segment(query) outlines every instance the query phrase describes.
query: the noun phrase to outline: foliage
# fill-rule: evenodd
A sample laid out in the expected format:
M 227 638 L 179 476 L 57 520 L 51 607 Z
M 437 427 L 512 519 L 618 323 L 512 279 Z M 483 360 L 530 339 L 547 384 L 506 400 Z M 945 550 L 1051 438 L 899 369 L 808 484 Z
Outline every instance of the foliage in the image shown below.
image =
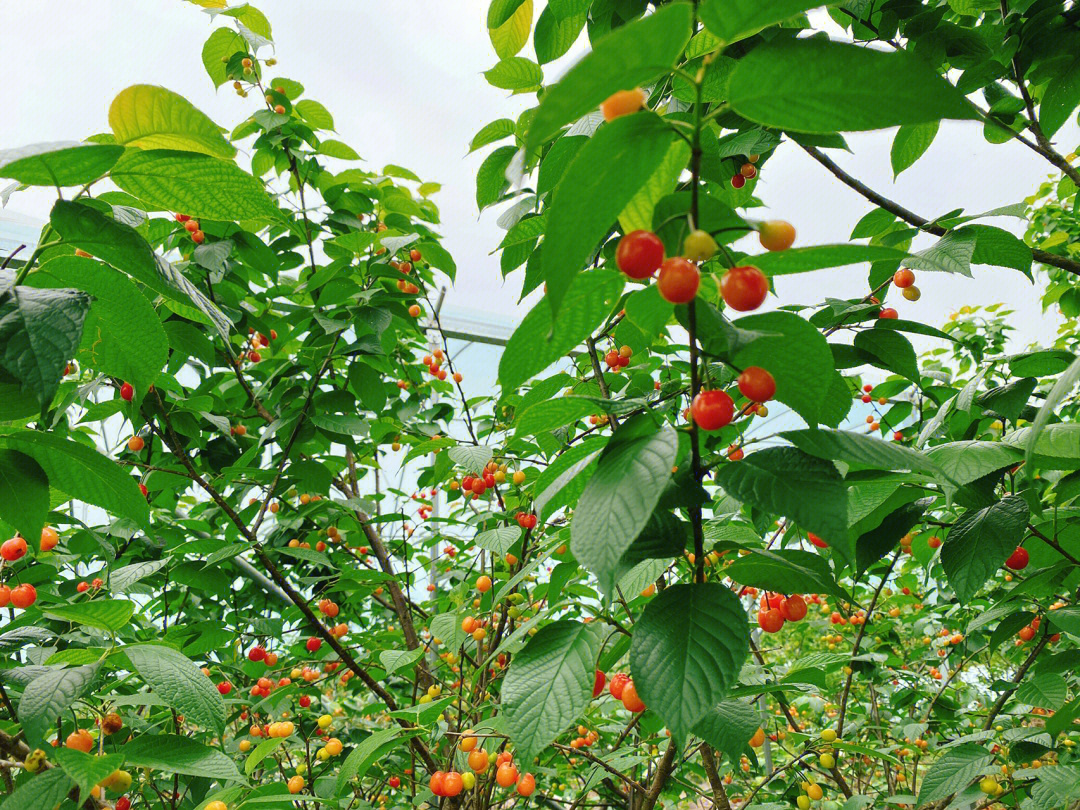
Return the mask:
M 1014 351 L 1008 309 L 963 307 L 941 328 L 918 321 L 916 273 L 1050 272 L 1048 299 L 1072 318 L 1077 168 L 1050 142 L 1080 106 L 1077 11 L 1058 0 L 884 2 L 549 0 L 535 21 L 532 0 L 493 0 L 485 20 L 498 61 L 485 75 L 493 86 L 538 98 L 521 117 L 482 124 L 469 148 L 488 151 L 476 177 L 478 207 L 500 206 L 502 274 L 523 270 L 522 295 L 547 286 L 502 353 L 498 392 L 467 391 L 429 293 L 457 272 L 440 239 L 436 188 L 403 167 L 331 169 L 359 158 L 335 133 L 332 112 L 274 69 L 271 22 L 253 6 L 215 7 L 215 27 L 201 53 L 210 80 L 258 103 L 229 131 L 169 89 L 134 84 L 111 102 L 108 133 L 0 153 L 0 175 L 21 186 L 56 186 L 59 198 L 32 254 L 8 256 L 0 273 L 0 525 L 4 537 L 0 748 L 6 808 L 77 806 L 218 810 L 242 807 L 611 806 L 637 810 L 704 799 L 725 807 L 1065 807 L 1080 800 L 1076 755 L 1080 436 L 1072 394 L 1080 372 L 1070 325 L 1056 342 Z M 995 143 L 1018 140 L 1063 174 L 1038 192 L 1025 242 L 984 219 L 1023 216 L 1023 204 L 988 212 L 911 212 L 864 186 L 835 163 L 847 132 L 896 126 L 892 171 L 912 171 L 947 118 Z M 873 204 L 844 245 L 791 245 L 789 225 L 755 219 L 757 181 L 778 149 L 800 149 Z M 865 296 L 820 298 L 748 315 L 791 274 L 869 264 Z M 638 229 L 670 258 L 656 283 L 628 260 L 622 240 Z M 587 37 L 589 52 L 556 82 L 544 85 L 545 67 Z

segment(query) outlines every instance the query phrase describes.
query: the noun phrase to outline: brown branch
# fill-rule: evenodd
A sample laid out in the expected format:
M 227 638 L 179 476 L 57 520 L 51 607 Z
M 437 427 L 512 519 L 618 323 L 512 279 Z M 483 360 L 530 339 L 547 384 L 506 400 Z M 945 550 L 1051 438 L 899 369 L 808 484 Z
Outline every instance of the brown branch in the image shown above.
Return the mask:
M 933 235 L 942 236 L 948 233 L 948 229 L 931 222 L 875 191 L 846 172 L 816 147 L 800 144 L 801 148 L 843 183 L 876 205 L 922 231 Z M 1041 263 L 1057 267 L 1071 273 L 1080 275 L 1080 262 L 1069 258 L 1055 255 L 1042 250 L 1032 248 L 1032 258 Z
M 194 468 L 191 461 L 183 450 L 183 444 L 171 426 L 159 395 L 157 400 L 161 406 L 160 415 L 164 428 L 164 432 L 148 419 L 148 424 L 188 471 L 194 480 L 224 512 L 249 542 L 254 552 L 272 579 L 303 614 L 311 630 L 326 642 L 350 671 L 384 702 L 391 712 L 398 708 L 393 696 L 360 665 L 353 656 L 328 629 L 310 607 L 307 600 L 292 587 L 287 578 L 272 560 L 255 534 L 215 488 L 206 481 Z M 430 771 L 437 770 L 437 765 L 427 747 L 418 738 L 412 737 L 410 743 Z M 407 721 L 398 718 L 398 723 L 404 728 L 412 727 Z
M 576 756 L 581 756 L 597 765 L 617 777 L 628 785 L 644 794 L 646 790 L 640 783 L 619 771 L 608 763 L 586 751 L 582 749 L 574 749 L 559 743 L 552 743 L 553 747 L 562 752 Z
M 666 782 L 672 771 L 677 751 L 677 747 L 672 739 L 669 744 L 659 764 L 652 783 L 641 804 L 640 810 L 653 810 Z
M 603 373 L 597 352 L 595 340 L 591 336 L 586 339 L 586 345 L 594 375 L 602 396 L 605 399 L 610 399 L 610 391 Z M 612 427 L 618 429 L 619 425 L 618 417 L 614 414 L 610 414 L 609 417 Z
M 1039 654 L 1047 645 L 1051 639 L 1045 623 L 1042 636 L 1025 660 L 1011 679 L 1012 687 L 1004 691 L 990 709 L 983 730 L 988 730 L 992 727 L 995 720 L 1002 710 L 1015 689 L 1019 685 Z
M 849 663 L 857 656 L 869 622 L 879 599 L 881 593 L 902 552 L 902 548 L 896 551 L 887 571 L 883 575 L 870 603 L 865 616 L 862 622 L 851 652 Z M 847 674 L 839 710 L 836 732 L 838 737 L 842 737 L 847 705 L 854 674 L 854 669 Z
M 708 743 L 703 743 L 700 748 L 704 768 L 712 790 L 714 806 L 720 810 L 730 810 L 730 804 L 721 778 L 718 772 L 716 761 L 711 748 Z

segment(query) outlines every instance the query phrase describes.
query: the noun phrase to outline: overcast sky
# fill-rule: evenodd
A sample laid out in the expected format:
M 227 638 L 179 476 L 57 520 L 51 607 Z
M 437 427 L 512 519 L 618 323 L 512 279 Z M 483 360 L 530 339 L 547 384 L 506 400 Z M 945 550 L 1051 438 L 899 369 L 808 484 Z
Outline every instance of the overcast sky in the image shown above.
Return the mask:
M 424 179 L 444 184 L 435 198 L 441 209 L 445 243 L 459 264 L 458 280 L 447 301 L 452 307 L 484 310 L 500 322 L 524 313 L 515 309 L 523 271 L 502 282 L 494 250 L 501 238 L 496 209 L 477 214 L 474 175 L 487 150 L 466 157 L 468 141 L 483 125 L 499 117 L 514 117 L 529 105 L 530 96 L 513 98 L 487 84 L 481 73 L 497 61 L 484 28 L 487 0 L 357 0 L 298 3 L 293 0 L 258 0 L 273 27 L 279 65 L 267 72 L 301 81 L 308 97 L 324 102 L 335 118 L 338 137 L 354 147 L 372 170 L 393 162 L 411 168 Z M 217 23 L 196 6 L 174 0 L 115 0 L 94 4 L 40 0 L 34 3 L 0 2 L 0 28 L 4 33 L 5 114 L 0 117 L 0 150 L 41 141 L 77 139 L 106 130 L 110 99 L 132 83 L 160 84 L 182 94 L 222 126 L 232 127 L 254 109 L 257 98 L 239 99 L 227 85 L 216 93 L 200 61 L 201 46 Z M 893 130 L 848 137 L 855 155 L 833 152 L 834 159 L 859 179 L 928 219 L 960 206 L 972 213 L 1018 202 L 1031 193 L 1053 168 L 1020 144 L 986 144 L 977 123 L 946 123 L 926 155 L 894 183 L 888 157 Z M 757 190 L 771 215 L 792 221 L 798 231 L 798 246 L 844 241 L 870 205 L 793 146 L 784 144 L 767 166 Z M 1037 290 L 1015 269 L 975 268 L 975 279 L 919 272 L 920 303 L 889 298 L 903 316 L 938 324 L 959 305 L 1006 301 L 1018 311 L 1013 321 L 1023 342 L 1052 337 L 1059 317 L 1040 313 Z M 781 278 L 776 282 L 781 304 L 865 294 L 864 266 Z M 45 219 L 54 197 L 46 191 L 14 194 L 8 209 Z M 544 70 L 549 82 L 584 51 L 583 38 L 570 56 Z M 1056 138 L 1063 153 L 1075 148 L 1078 130 L 1072 122 Z M 991 223 L 1022 233 L 1021 221 L 1000 219 Z

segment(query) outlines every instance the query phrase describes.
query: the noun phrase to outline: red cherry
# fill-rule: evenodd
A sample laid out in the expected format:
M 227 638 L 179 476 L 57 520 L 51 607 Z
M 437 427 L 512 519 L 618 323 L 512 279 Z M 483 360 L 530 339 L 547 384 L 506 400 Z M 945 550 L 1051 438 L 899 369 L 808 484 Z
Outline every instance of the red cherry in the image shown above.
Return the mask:
M 893 435 L 894 441 L 900 442 L 904 440 L 904 434 L 900 431 L 895 431 Z
M 24 539 L 20 536 L 16 536 L 4 542 L 0 547 L 0 555 L 5 561 L 12 562 L 21 558 L 27 553 L 27 545 Z
M 303 708 L 309 708 L 311 704 L 311 700 L 310 696 L 306 695 L 302 695 L 298 701 L 299 705 Z
M 256 662 L 265 660 L 267 653 L 266 649 L 262 645 L 258 645 L 251 648 L 248 653 L 248 657 L 250 661 Z
M 624 688 L 629 681 L 629 676 L 624 673 L 619 673 L 613 676 L 608 686 L 609 692 L 616 700 L 621 700 Z
M 620 356 L 618 352 L 614 351 L 610 351 L 605 356 L 605 361 L 609 368 L 615 368 L 619 366 Z
M 620 270 L 632 279 L 643 279 L 651 277 L 661 265 L 664 260 L 664 244 L 654 233 L 644 230 L 637 230 L 629 233 L 621 238 L 616 250 L 616 263 Z
M 881 309 L 878 315 L 878 318 L 885 319 L 898 319 L 898 313 L 895 309 L 888 307 Z
M 188 215 L 178 213 L 174 215 L 176 221 L 182 223 L 186 222 L 192 218 Z
M 893 279 L 893 284 L 897 287 L 902 289 L 911 287 L 915 279 L 914 273 L 910 269 L 902 268 L 895 272 Z
M 312 637 L 307 640 L 305 647 L 308 651 L 313 653 L 317 651 L 321 648 L 322 644 L 322 640 L 317 637 Z
M 593 694 L 594 699 L 598 697 L 602 694 L 606 681 L 606 674 L 601 670 L 597 669 L 595 672 Z
M 666 260 L 661 264 L 658 278 L 657 287 L 660 294 L 667 301 L 676 304 L 688 303 L 696 296 L 700 283 L 700 272 L 694 264 L 681 257 L 673 257 Z
M 32 605 L 36 600 L 37 596 L 36 589 L 28 583 L 24 583 L 11 590 L 10 595 L 10 604 L 16 608 L 24 609 Z
M 942 541 L 936 536 L 932 536 L 928 541 L 928 546 L 932 549 L 936 549 L 941 546 Z
M 761 270 L 753 266 L 742 266 L 729 269 L 721 279 L 721 293 L 726 304 L 735 310 L 743 312 L 757 309 L 764 302 L 769 290 L 768 279 Z
M 702 429 L 708 431 L 718 430 L 730 423 L 734 415 L 734 403 L 730 396 L 725 392 L 718 390 L 702 390 L 693 400 L 691 409 L 694 422 Z
M 779 607 L 781 614 L 785 620 L 795 622 L 799 621 L 805 617 L 807 613 L 807 606 L 805 601 L 801 595 L 795 594 L 782 600 Z
M 400 785 L 400 778 L 396 776 L 392 776 L 388 779 L 388 783 L 391 788 L 398 788 Z
M 441 771 L 437 771 L 430 777 L 429 786 L 433 794 L 437 796 L 444 796 L 444 782 L 446 777 L 446 773 Z
M 866 393 L 870 393 L 873 389 L 873 385 L 868 383 L 863 385 L 863 391 Z
M 1009 568 L 1015 570 L 1023 570 L 1029 563 L 1029 552 L 1022 547 L 1017 547 L 1014 552 L 1010 555 L 1005 564 Z
M 217 684 L 217 689 L 222 696 L 229 694 L 232 690 L 232 685 L 229 681 L 225 681 Z
M 872 402 L 872 397 L 868 394 L 864 394 L 861 398 L 862 402 L 864 403 L 868 403 Z
M 767 633 L 776 633 L 782 628 L 785 620 L 779 608 L 771 608 L 766 611 L 759 611 L 758 616 L 758 623 L 762 630 Z
M 767 370 L 756 366 L 751 366 L 744 370 L 737 379 L 738 388 L 743 395 L 753 402 L 765 402 L 772 399 L 775 394 L 776 388 L 775 380 Z
M 248 358 L 251 363 L 258 363 L 261 359 L 261 355 L 256 351 L 250 351 L 248 354 Z
M 760 606 L 763 611 L 773 608 L 779 608 L 784 598 L 780 593 L 766 593 L 762 595 L 760 602 Z
M 741 173 L 737 173 L 732 176 L 730 183 L 736 189 L 741 189 L 745 185 L 746 179 Z
M 131 806 L 131 800 L 126 796 L 121 796 L 117 801 L 115 805 L 115 810 L 130 810 Z
M 821 538 L 815 534 L 807 532 L 807 537 L 810 542 L 815 546 L 819 548 L 827 548 L 828 544 Z
M 120 391 L 120 395 L 123 400 L 130 402 L 133 400 L 134 390 L 130 383 L 124 382 L 121 386 Z
M 148 490 L 144 483 L 139 482 L 138 486 L 139 490 L 144 497 L 148 497 Z

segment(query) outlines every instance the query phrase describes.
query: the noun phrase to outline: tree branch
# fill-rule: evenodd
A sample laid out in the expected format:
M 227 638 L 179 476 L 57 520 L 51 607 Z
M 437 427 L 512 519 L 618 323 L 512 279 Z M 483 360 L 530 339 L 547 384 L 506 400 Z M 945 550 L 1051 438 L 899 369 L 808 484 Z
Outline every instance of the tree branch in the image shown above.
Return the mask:
M 875 191 L 846 172 L 816 147 L 800 144 L 801 148 L 815 160 L 823 166 L 839 180 L 879 207 L 892 213 L 900 219 L 924 232 L 943 237 L 949 230 L 933 223 L 909 210 L 892 200 Z M 1040 249 L 1031 249 L 1033 259 L 1041 263 L 1053 266 L 1074 274 L 1080 275 L 1080 261 L 1049 253 Z

